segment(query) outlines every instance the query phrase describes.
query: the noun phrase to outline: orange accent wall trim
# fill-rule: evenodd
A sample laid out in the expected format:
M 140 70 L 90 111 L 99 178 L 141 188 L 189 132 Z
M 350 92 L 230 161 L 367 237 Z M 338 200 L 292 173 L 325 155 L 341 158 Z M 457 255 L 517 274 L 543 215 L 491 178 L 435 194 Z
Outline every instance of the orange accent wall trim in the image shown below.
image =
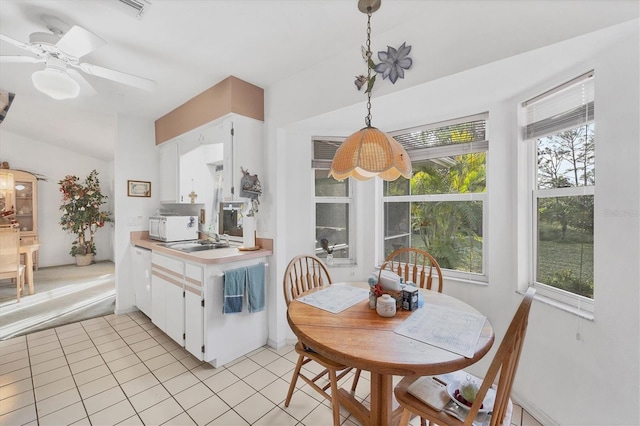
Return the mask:
M 167 114 L 155 121 L 155 129 L 156 145 L 160 144 L 225 115 L 229 113 L 234 113 L 259 120 L 264 121 L 264 89 L 231 76 L 196 96 Z

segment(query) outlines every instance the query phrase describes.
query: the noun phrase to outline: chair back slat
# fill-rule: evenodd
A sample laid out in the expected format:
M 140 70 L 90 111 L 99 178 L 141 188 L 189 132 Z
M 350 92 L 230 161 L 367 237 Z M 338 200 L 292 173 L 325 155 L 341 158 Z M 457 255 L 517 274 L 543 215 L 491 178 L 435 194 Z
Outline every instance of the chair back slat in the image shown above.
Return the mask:
M 506 412 L 525 337 L 530 309 L 535 292 L 535 288 L 529 288 L 525 294 L 523 299 L 510 324 L 477 394 L 476 399 L 469 410 L 465 425 L 471 425 L 480 408 L 488 390 L 493 384 L 499 372 L 499 378 L 497 384 L 496 395 L 490 425 L 495 426 L 502 425 Z
M 285 272 L 283 282 L 283 288 L 286 304 L 289 305 L 291 301 L 299 297 L 304 292 L 317 287 L 332 283 L 328 270 L 324 264 L 318 257 L 311 255 L 300 255 L 293 258 L 289 263 Z
M 20 259 L 20 255 L 19 251 L 20 245 L 20 232 L 18 228 L 1 227 L 0 230 L 0 273 L 17 276 L 19 275 Z
M 386 269 L 396 273 L 406 281 L 413 281 L 418 287 L 436 290 L 441 293 L 443 289 L 443 278 L 441 269 L 437 261 L 428 253 L 422 250 L 414 248 L 401 248 L 391 253 L 385 260 L 379 269 L 383 270 Z M 437 276 L 438 284 L 437 288 L 433 288 L 434 271 Z

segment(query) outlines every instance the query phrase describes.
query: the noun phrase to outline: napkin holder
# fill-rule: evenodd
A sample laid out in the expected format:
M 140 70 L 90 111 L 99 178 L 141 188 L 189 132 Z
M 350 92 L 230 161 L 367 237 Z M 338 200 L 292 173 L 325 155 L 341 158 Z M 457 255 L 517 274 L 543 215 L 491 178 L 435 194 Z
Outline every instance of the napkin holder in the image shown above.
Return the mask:
M 382 290 L 396 292 L 402 290 L 402 278 L 397 274 L 391 271 L 384 269 L 380 269 L 378 276 L 378 282 Z

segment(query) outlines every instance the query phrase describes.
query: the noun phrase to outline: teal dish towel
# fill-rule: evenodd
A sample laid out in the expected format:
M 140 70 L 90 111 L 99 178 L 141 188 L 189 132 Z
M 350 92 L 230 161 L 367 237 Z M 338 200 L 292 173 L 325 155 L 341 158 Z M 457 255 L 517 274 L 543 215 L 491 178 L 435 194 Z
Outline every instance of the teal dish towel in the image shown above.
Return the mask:
M 253 266 L 247 267 L 247 285 L 248 307 L 249 312 L 253 313 L 263 311 L 265 308 L 265 265 L 261 263 Z
M 242 307 L 246 277 L 247 268 L 237 268 L 239 269 L 229 270 L 224 272 L 224 291 L 223 314 L 239 313 L 242 312 Z

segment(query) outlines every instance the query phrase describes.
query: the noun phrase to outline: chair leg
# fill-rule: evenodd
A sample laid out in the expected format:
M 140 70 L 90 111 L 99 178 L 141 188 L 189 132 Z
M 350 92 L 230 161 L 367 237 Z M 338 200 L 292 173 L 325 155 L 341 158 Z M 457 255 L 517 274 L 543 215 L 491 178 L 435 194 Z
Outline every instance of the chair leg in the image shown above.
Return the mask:
M 331 399 L 333 414 L 333 426 L 340 426 L 340 406 L 338 398 L 338 385 L 336 373 L 336 370 L 330 368 L 329 372 L 329 376 L 331 385 Z
M 403 408 L 403 412 L 399 422 L 399 426 L 408 426 L 410 419 L 411 415 L 411 411 L 405 408 L 404 410 Z
M 293 393 L 295 389 L 295 387 L 301 368 L 303 364 L 304 358 L 301 354 L 299 357 L 292 377 L 288 392 L 287 397 L 285 401 L 285 407 L 288 407 Z
M 21 293 L 22 293 L 24 286 L 24 274 L 21 274 L 16 280 L 17 298 L 17 302 L 20 302 Z
M 354 394 L 358 383 L 361 372 L 360 368 L 359 370 L 358 368 L 355 373 L 351 389 L 352 394 L 353 392 Z

